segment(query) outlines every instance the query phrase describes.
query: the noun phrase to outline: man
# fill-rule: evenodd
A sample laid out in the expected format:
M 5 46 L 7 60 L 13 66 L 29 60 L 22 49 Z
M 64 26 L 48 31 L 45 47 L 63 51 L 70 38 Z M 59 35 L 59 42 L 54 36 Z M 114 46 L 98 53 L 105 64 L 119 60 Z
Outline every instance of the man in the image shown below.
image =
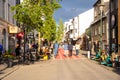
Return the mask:
M 58 49 L 59 45 L 58 45 L 57 41 L 55 42 L 53 48 L 54 46 L 54 51 L 53 52 L 55 58 L 58 52 Z
M 2 58 L 3 48 L 3 47 L 0 43 L 0 62 Z
M 70 42 L 69 44 L 68 46 L 69 54 L 70 58 L 72 55 L 73 46 Z

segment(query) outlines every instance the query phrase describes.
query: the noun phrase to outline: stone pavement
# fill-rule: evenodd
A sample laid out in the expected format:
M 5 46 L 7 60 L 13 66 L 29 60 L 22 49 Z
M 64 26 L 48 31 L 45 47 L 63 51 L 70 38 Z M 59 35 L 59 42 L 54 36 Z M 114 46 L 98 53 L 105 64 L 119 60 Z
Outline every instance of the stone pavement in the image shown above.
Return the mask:
M 103 65 L 101 65 L 98 61 L 92 60 L 88 58 L 88 60 L 101 66 L 102 67 L 103 67 L 108 70 L 112 71 L 120 75 L 120 69 L 118 69 L 111 67 Z M 81 50 L 80 52 L 80 56 L 85 57 L 83 58 L 87 58 L 88 51 L 85 51 Z M 92 57 L 94 57 L 94 54 L 92 54 Z
M 12 73 L 18 69 L 19 69 L 19 65 L 15 65 L 17 66 L 14 66 L 10 68 L 5 69 L 1 71 L 0 72 L 0 80 L 1 80 L 5 77 Z
M 0 64 L 0 71 L 2 71 L 6 69 L 7 68 L 7 64 Z
M 24 66 L 22 65 L 16 65 L 10 68 L 6 68 L 6 66 L 4 65 L 0 65 L 0 80 L 1 80 L 5 77 L 12 73 L 20 68 L 20 66 Z M 81 57 L 89 60 L 90 62 L 95 63 L 101 66 L 102 67 L 104 67 L 106 69 L 114 72 L 120 74 L 120 70 L 117 70 L 114 68 L 102 65 L 99 64 L 99 62 L 92 60 L 88 58 L 87 58 L 86 54 L 87 56 L 87 51 L 80 51 L 79 57 L 80 55 Z M 54 59 L 50 58 L 52 59 L 47 61 L 52 61 Z M 43 61 L 42 61 L 43 63 L 45 62 Z M 39 62 L 38 61 L 38 63 L 39 63 Z M 34 65 L 34 64 L 33 63 L 33 65 Z

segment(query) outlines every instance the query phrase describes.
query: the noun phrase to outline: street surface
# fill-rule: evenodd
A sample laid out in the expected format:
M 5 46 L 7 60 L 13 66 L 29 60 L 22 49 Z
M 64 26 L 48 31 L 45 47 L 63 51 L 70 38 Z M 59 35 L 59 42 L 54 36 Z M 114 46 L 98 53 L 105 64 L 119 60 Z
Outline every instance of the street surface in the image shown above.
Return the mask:
M 76 59 L 74 55 L 72 58 L 65 58 L 58 56 L 60 57 L 54 60 L 53 59 L 46 61 L 41 61 L 34 63 L 36 64 L 26 65 L 21 65 L 20 64 L 19 69 L 18 69 L 9 75 L 2 79 L 3 80 L 120 80 L 120 75 L 116 73 L 115 73 L 111 70 L 109 70 L 100 65 L 95 63 L 96 62 L 91 61 L 88 59 L 82 56 L 81 56 L 77 58 Z
M 73 55 L 71 56 L 65 56 L 64 53 L 64 49 L 63 48 L 59 48 L 58 53 L 56 57 L 56 60 L 60 60 L 71 59 L 79 59 L 80 57 L 75 55 L 75 51 L 73 51 Z

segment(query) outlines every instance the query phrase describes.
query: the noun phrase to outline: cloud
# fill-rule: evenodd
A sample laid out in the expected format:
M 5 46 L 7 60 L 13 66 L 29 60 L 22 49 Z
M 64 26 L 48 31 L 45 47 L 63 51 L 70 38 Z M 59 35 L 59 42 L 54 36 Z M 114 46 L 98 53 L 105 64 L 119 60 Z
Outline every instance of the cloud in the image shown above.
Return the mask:
M 63 8 L 61 8 L 56 11 L 55 12 L 54 17 L 57 23 L 59 20 L 60 18 L 61 20 L 62 18 L 63 22 L 68 20 L 74 17 L 79 15 L 81 13 L 93 7 L 93 4 L 98 0 L 62 0 L 62 2 L 60 2 L 60 3 L 62 7 Z

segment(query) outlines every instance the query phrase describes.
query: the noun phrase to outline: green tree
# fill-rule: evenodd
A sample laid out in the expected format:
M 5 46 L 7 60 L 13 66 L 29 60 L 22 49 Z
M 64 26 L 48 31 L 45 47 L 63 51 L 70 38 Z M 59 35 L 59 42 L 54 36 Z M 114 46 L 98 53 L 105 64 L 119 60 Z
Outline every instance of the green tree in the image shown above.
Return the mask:
M 12 10 L 17 12 L 16 13 L 14 16 L 14 17 L 20 24 L 24 24 L 24 27 L 27 28 L 27 31 L 31 31 L 31 30 L 35 29 L 39 32 L 43 34 L 43 37 L 49 40 L 51 40 L 55 38 L 54 35 L 55 37 L 56 29 L 56 25 L 55 21 L 53 17 L 53 14 L 55 10 L 61 7 L 59 3 L 60 0 L 33 0 L 35 1 L 31 0 L 23 0 L 23 2 L 22 3 L 12 7 Z
M 64 32 L 64 26 L 62 20 L 60 19 L 58 27 L 57 25 L 56 36 L 56 40 L 59 42 L 61 42 L 63 38 Z
M 85 32 L 88 37 L 89 35 L 89 40 L 91 40 L 91 28 L 89 28 L 91 27 L 87 28 Z

